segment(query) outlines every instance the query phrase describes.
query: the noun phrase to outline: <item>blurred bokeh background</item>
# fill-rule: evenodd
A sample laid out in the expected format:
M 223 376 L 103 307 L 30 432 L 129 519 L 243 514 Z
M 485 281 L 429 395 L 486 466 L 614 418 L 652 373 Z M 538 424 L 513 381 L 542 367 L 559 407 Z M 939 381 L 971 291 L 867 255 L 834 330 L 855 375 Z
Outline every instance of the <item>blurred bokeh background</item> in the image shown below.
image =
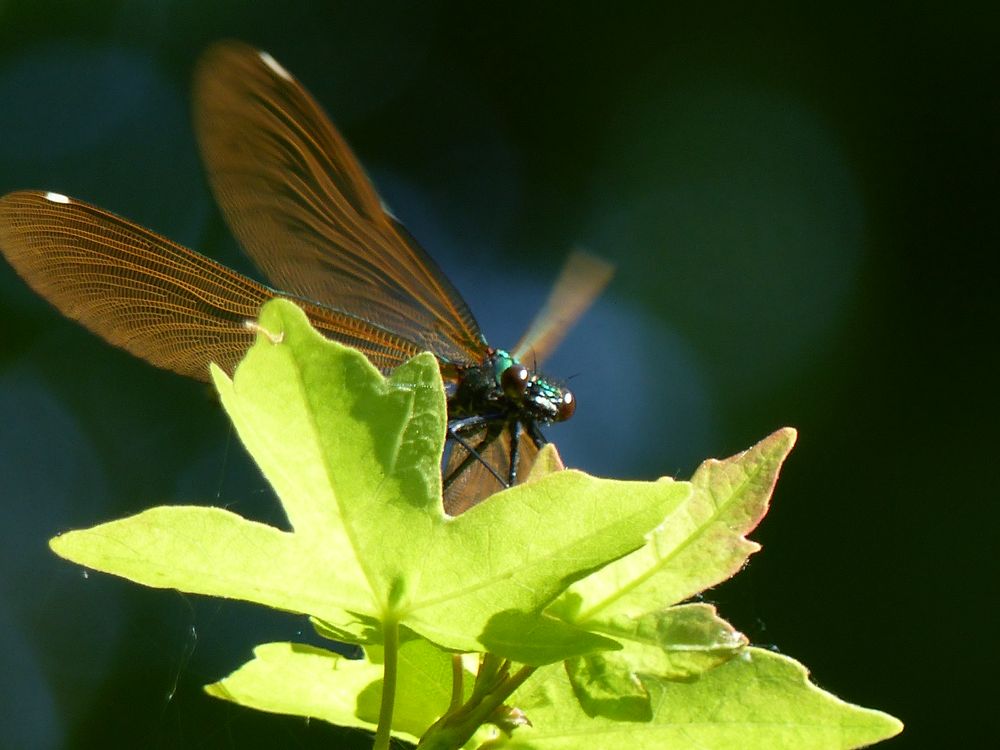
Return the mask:
M 571 247 L 583 246 L 617 264 L 618 276 L 545 368 L 571 382 L 581 404 L 573 421 L 549 432 L 572 466 L 617 477 L 688 476 L 702 458 L 730 456 L 785 424 L 801 431 L 767 518 L 754 536 L 765 548 L 737 578 L 707 595 L 752 640 L 801 659 L 819 685 L 850 701 L 892 712 L 909 726 L 889 747 L 976 747 L 986 735 L 990 696 L 997 495 L 989 458 L 997 449 L 995 288 L 1000 206 L 1000 17 L 990 5 L 840 3 L 823 8 L 584 3 L 546 4 L 123 1 L 0 0 L 0 191 L 37 187 L 87 199 L 248 272 L 211 199 L 201 171 L 189 117 L 189 78 L 200 51 L 217 38 L 239 38 L 266 49 L 314 93 L 345 133 L 386 199 L 466 296 L 492 343 L 510 346 L 533 316 Z M 370 740 L 314 722 L 254 714 L 204 696 L 199 687 L 238 666 L 262 640 L 312 638 L 304 618 L 259 612 L 246 605 L 143 589 L 60 562 L 46 549 L 49 536 L 163 503 L 208 502 L 277 523 L 281 514 L 206 388 L 137 362 L 60 317 L 0 261 L 0 748 L 347 747 Z

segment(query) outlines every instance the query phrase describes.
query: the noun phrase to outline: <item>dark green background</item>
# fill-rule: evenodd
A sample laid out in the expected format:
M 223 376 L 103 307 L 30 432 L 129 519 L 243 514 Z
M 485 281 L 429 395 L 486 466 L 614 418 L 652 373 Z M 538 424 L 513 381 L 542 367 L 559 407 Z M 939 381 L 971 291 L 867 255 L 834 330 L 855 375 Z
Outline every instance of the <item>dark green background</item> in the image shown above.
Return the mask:
M 996 333 L 993 300 L 1000 190 L 1000 28 L 996 14 L 961 5 L 843 4 L 803 12 L 792 6 L 667 9 L 664 4 L 537 4 L 226 2 L 0 2 L 0 191 L 39 187 L 87 199 L 246 270 L 206 190 L 189 122 L 189 79 L 197 54 L 216 38 L 235 37 L 267 49 L 312 90 L 342 128 L 386 198 L 464 292 L 493 344 L 511 345 L 541 302 L 568 249 L 580 244 L 618 264 L 616 280 L 546 368 L 571 380 L 581 404 L 573 422 L 550 432 L 571 464 L 613 477 L 687 476 L 702 457 L 730 455 L 785 424 L 800 429 L 800 442 L 781 477 L 772 512 L 753 536 L 766 547 L 735 580 L 707 595 L 752 640 L 801 659 L 818 684 L 850 701 L 892 712 L 909 725 L 892 747 L 974 747 L 991 723 L 995 561 Z M 0 565 L 0 747 L 335 747 L 366 740 L 314 722 L 255 714 L 203 696 L 199 688 L 240 664 L 257 641 L 311 637 L 304 619 L 129 585 L 58 561 L 45 548 L 49 536 L 165 502 L 210 502 L 277 523 L 281 515 L 205 387 L 135 362 L 60 317 L 0 262 Z

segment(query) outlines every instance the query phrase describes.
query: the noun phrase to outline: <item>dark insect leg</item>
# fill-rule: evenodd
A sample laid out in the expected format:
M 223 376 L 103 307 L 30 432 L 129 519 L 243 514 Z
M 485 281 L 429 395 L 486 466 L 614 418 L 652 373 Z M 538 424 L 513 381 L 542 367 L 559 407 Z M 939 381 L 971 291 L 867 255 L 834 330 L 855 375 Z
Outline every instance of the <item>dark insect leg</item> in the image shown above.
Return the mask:
M 511 441 L 508 472 L 508 479 L 507 486 L 512 487 L 516 484 L 518 464 L 520 456 L 520 439 L 523 428 L 521 421 L 515 421 L 512 426 Z
M 448 437 L 455 438 L 460 433 L 473 430 L 490 422 L 495 420 L 495 417 L 476 415 L 465 418 L 450 420 L 447 427 Z
M 529 435 L 532 439 L 536 447 L 540 449 L 549 442 L 541 432 L 536 422 L 532 421 L 527 423 L 527 430 Z
M 478 460 L 497 480 L 504 487 L 508 486 L 502 476 L 480 454 L 499 436 L 504 424 L 495 422 L 487 427 L 487 433 L 475 448 L 449 425 L 448 435 L 466 450 L 467 455 L 448 477 L 444 477 L 443 488 L 446 491 L 457 478 L 473 461 Z M 478 417 L 473 419 L 479 419 L 483 422 L 489 421 Z M 467 427 L 469 425 L 462 425 L 458 428 Z M 468 420 L 458 420 L 464 422 Z

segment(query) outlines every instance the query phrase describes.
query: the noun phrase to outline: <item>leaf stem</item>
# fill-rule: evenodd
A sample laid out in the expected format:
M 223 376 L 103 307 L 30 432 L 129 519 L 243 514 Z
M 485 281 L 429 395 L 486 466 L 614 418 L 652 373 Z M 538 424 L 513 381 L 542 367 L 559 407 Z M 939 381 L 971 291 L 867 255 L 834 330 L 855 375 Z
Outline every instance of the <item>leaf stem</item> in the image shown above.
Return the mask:
M 395 617 L 391 617 L 383 622 L 383 633 L 384 653 L 382 691 L 378 723 L 373 746 L 373 750 L 389 750 L 397 677 L 398 654 L 399 642 L 398 623 Z
M 487 652 L 483 654 L 474 684 L 470 702 L 476 702 L 494 689 L 498 682 L 504 678 L 509 670 L 509 661 Z
M 452 693 L 448 711 L 449 714 L 457 711 L 461 704 L 464 692 L 464 669 L 461 654 L 452 654 Z
M 417 750 L 443 750 L 462 747 L 480 726 L 494 719 L 496 713 L 515 690 L 536 671 L 536 667 L 524 666 L 511 676 L 510 672 L 511 662 L 491 654 L 484 654 L 472 693 L 467 703 L 457 708 L 451 708 L 422 736 Z

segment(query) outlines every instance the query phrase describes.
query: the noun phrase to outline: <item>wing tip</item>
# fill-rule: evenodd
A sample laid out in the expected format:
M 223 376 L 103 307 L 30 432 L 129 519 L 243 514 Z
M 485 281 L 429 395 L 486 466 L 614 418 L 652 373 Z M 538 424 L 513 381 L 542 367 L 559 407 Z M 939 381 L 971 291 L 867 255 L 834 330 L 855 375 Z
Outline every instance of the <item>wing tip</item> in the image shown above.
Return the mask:
M 290 82 L 294 81 L 293 76 L 272 56 L 267 52 L 263 50 L 258 50 L 256 54 L 261 61 L 275 74 L 284 79 Z
M 51 202 L 61 204 L 71 204 L 71 199 L 64 194 L 51 191 L 49 191 L 42 194 L 43 198 Z

